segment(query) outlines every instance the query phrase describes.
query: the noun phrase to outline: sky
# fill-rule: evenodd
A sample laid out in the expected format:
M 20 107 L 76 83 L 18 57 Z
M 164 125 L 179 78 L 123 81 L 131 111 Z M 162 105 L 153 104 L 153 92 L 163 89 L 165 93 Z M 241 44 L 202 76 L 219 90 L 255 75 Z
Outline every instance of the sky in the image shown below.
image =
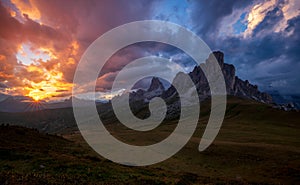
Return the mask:
M 43 100 L 48 101 L 70 97 L 73 85 L 73 76 L 77 65 L 83 53 L 94 40 L 111 29 L 129 22 L 143 20 L 158 20 L 169 21 L 181 25 L 195 33 L 208 44 L 211 50 L 220 50 L 225 53 L 225 63 L 235 64 L 237 75 L 241 78 L 259 86 L 262 91 L 276 90 L 283 94 L 300 94 L 300 0 L 256 0 L 250 1 L 228 0 L 224 1 L 214 0 L 207 1 L 203 0 L 134 0 L 130 1 L 124 0 L 64 0 L 0 0 L 0 95 L 26 96 L 36 100 Z M 113 96 L 109 91 L 114 78 L 122 68 L 132 60 L 147 55 L 162 55 L 183 66 L 187 72 L 193 68 L 194 62 L 189 62 L 187 56 L 173 48 L 153 43 L 145 43 L 129 46 L 111 57 L 104 69 L 99 75 L 96 88 L 101 94 L 101 98 L 109 98 Z M 157 73 L 160 73 L 159 66 L 156 65 Z

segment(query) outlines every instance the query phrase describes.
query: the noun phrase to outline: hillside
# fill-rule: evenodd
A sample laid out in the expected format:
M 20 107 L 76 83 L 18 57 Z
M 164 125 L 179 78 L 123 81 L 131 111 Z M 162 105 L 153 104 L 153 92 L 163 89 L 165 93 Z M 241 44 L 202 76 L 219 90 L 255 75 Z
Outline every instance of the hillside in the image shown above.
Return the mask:
M 271 108 L 270 106 L 250 100 L 233 97 L 229 97 L 225 119 L 220 132 L 215 141 L 208 149 L 201 153 L 197 150 L 199 142 L 209 115 L 209 99 L 201 104 L 201 114 L 198 128 L 188 144 L 176 155 L 164 162 L 149 167 L 129 167 L 118 165 L 102 158 L 93 152 L 84 141 L 78 132 L 69 131 L 59 136 L 40 133 L 35 130 L 14 126 L 0 126 L 0 149 L 1 153 L 0 166 L 0 184 L 55 184 L 59 183 L 72 184 L 218 184 L 296 184 L 300 181 L 299 177 L 300 171 L 300 113 L 295 111 L 287 112 Z M 133 131 L 114 123 L 108 124 L 107 128 L 115 137 L 132 144 L 143 145 L 157 142 L 168 136 L 176 126 L 176 119 L 164 123 L 152 131 L 144 133 Z M 43 112 L 41 119 L 46 119 L 47 115 L 61 117 L 51 124 L 55 124 L 62 119 L 68 120 L 72 118 L 63 118 L 64 115 L 68 115 L 69 109 L 57 109 Z M 35 124 L 40 121 L 36 118 L 32 118 Z
M 99 157 L 90 150 L 75 142 L 67 140 L 61 137 L 40 133 L 36 130 L 15 126 L 2 126 L 0 128 L 0 184 L 82 184 L 100 184 L 104 183 L 117 184 L 123 183 L 136 184 L 158 184 L 155 182 L 162 182 L 163 176 L 157 170 L 153 171 L 150 169 L 136 169 L 120 166 Z M 169 181 L 175 180 L 175 177 L 169 176 Z

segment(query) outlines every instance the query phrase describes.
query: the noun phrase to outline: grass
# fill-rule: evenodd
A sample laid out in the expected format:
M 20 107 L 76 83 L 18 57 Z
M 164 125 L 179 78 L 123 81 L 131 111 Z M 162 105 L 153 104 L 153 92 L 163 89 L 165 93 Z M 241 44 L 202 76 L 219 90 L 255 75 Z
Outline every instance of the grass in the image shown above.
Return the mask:
M 209 101 L 204 102 L 201 106 L 201 113 L 198 128 L 189 142 L 181 151 L 166 161 L 148 167 L 131 167 L 115 164 L 103 158 L 94 152 L 85 142 L 78 132 L 60 132 L 60 136 L 41 133 L 36 130 L 15 126 L 1 126 L 0 131 L 0 184 L 135 184 L 296 184 L 300 182 L 300 112 L 286 112 L 274 109 L 269 106 L 249 100 L 229 97 L 225 119 L 219 134 L 213 144 L 203 152 L 198 152 L 198 146 L 209 115 Z M 126 128 L 119 124 L 108 124 L 107 129 L 116 137 L 125 142 L 138 145 L 153 144 L 167 137 L 175 127 L 177 122 L 173 120 L 167 122 L 150 132 L 141 133 Z

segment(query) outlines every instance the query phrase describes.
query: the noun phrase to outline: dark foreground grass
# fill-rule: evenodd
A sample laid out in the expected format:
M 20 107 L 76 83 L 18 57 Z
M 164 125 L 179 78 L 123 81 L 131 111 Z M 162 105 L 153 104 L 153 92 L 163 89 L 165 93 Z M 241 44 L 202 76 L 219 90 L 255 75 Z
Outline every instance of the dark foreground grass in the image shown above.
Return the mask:
M 40 133 L 36 130 L 13 126 L 0 126 L 0 184 L 299 184 L 300 180 L 300 112 L 284 112 L 256 102 L 234 98 L 229 98 L 225 119 L 220 132 L 213 145 L 203 152 L 197 150 L 209 113 L 209 101 L 203 104 L 198 128 L 188 144 L 178 153 L 171 158 L 161 163 L 145 167 L 131 167 L 115 164 L 97 155 L 84 141 L 79 133 L 66 134 L 62 137 Z M 107 127 L 115 137 L 132 144 L 141 145 L 155 143 L 168 136 L 176 125 L 176 121 L 169 121 L 151 132 L 143 133 L 136 132 L 111 123 Z

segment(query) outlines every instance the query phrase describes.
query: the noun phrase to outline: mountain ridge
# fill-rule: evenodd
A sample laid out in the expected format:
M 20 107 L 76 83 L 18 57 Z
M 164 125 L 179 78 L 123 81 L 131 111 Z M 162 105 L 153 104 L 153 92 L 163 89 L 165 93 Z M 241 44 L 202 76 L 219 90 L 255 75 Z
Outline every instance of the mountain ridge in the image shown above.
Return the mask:
M 225 63 L 224 58 L 224 53 L 220 51 L 214 51 L 209 56 L 205 63 L 195 66 L 191 72 L 187 73 L 180 72 L 175 77 L 172 83 L 182 83 L 183 76 L 188 75 L 195 85 L 197 90 L 200 102 L 208 98 L 209 98 L 211 93 L 209 85 L 203 70 L 212 60 L 216 60 L 218 62 L 223 74 L 225 82 L 227 95 L 235 96 L 249 99 L 268 104 L 273 105 L 273 107 L 287 111 L 292 110 L 299 110 L 299 105 L 293 102 L 283 103 L 277 102 L 277 98 L 275 97 L 276 102 L 270 94 L 259 90 L 257 85 L 253 85 L 247 80 L 243 80 L 236 76 L 236 69 L 234 65 Z M 144 83 L 144 88 L 139 88 L 139 84 L 134 86 L 134 90 L 130 92 L 130 97 L 131 105 L 137 109 L 145 103 L 149 102 L 153 97 L 162 97 L 165 99 L 177 99 L 178 95 L 176 89 L 172 85 L 168 87 L 165 86 L 165 81 L 153 76 L 147 88 Z M 44 102 L 36 103 L 28 101 L 28 97 L 22 97 L 16 98 L 12 96 L 5 96 L 0 103 L 0 112 L 24 112 L 51 109 L 72 107 L 72 103 L 71 98 L 61 102 L 51 103 Z M 81 100 L 83 105 L 85 105 L 88 100 Z M 135 104 L 131 102 L 139 102 Z M 99 105 L 99 102 L 95 103 Z M 178 105 L 174 106 L 178 108 Z
M 268 104 L 272 104 L 274 103 L 271 96 L 267 93 L 259 91 L 257 85 L 253 85 L 247 80 L 243 81 L 235 74 L 236 70 L 234 65 L 225 63 L 224 60 L 224 53 L 220 51 L 215 51 L 211 53 L 205 63 L 194 67 L 194 68 L 190 73 L 186 74 L 181 72 L 177 74 L 172 83 L 180 83 L 177 85 L 185 84 L 185 82 L 182 82 L 182 75 L 188 75 L 194 83 L 197 89 L 200 101 L 202 101 L 210 97 L 210 89 L 209 84 L 203 71 L 209 64 L 212 60 L 216 59 L 219 64 L 223 74 L 225 82 L 227 95 L 229 95 L 251 99 Z M 143 96 L 151 94 L 151 91 L 154 91 L 154 87 L 158 87 L 162 84 L 158 78 L 153 77 L 150 87 L 146 90 L 140 89 L 137 91 L 131 93 L 132 101 L 139 101 L 142 99 L 150 99 L 154 97 L 160 96 L 164 98 L 170 98 L 173 96 L 177 96 L 175 87 L 171 85 L 169 88 L 164 91 L 161 91 L 161 94 L 153 93 L 153 97 L 143 97 Z

